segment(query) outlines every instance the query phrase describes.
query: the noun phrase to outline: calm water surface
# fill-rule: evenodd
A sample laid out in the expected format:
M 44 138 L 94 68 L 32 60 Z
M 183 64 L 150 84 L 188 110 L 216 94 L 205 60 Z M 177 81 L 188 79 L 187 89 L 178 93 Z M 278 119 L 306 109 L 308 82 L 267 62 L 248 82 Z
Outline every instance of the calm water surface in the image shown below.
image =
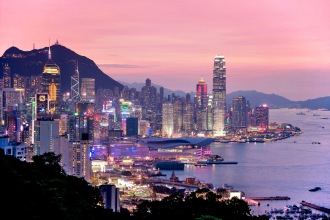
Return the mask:
M 265 210 L 269 210 L 272 208 L 282 208 L 287 204 L 291 205 L 298 204 L 303 200 L 312 203 L 330 208 L 330 180 L 329 176 L 330 172 L 330 111 L 308 111 L 304 109 L 278 109 L 274 110 L 270 110 L 270 122 L 286 122 L 300 128 L 303 133 L 280 141 L 263 143 L 212 143 L 211 146 L 212 153 L 220 155 L 227 161 L 237 161 L 238 165 L 211 165 L 203 167 L 198 167 L 186 165 L 184 171 L 174 171 L 181 181 L 188 177 L 195 177 L 203 182 L 213 183 L 214 187 L 219 187 L 225 183 L 231 185 L 236 189 L 245 192 L 246 197 L 269 196 L 288 196 L 292 199 L 288 201 L 261 201 L 260 206 L 250 207 L 254 214 L 263 214 Z M 317 186 L 321 187 L 322 190 L 317 192 L 309 192 L 308 190 Z M 161 171 L 169 177 L 172 171 Z M 302 110 L 307 115 L 295 115 Z M 329 119 L 321 119 L 321 116 L 329 116 Z M 313 141 L 322 143 L 320 144 L 312 144 Z M 319 116 L 313 116 L 316 112 Z

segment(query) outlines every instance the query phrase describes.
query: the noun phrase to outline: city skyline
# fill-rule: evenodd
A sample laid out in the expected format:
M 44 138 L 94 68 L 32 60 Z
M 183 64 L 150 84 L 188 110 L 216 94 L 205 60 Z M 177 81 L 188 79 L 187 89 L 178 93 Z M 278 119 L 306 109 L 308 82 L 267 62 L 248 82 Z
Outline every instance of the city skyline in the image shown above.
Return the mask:
M 189 1 L 189 5 L 185 2 L 153 1 L 99 1 L 95 2 L 85 1 L 80 2 L 48 1 L 46 5 L 36 1 L 23 2 L 15 0 L 8 2 L 0 1 L 0 33 L 1 37 L 0 54 L 13 45 L 24 51 L 42 48 L 48 45 L 49 38 L 52 45 L 56 41 L 84 56 L 91 58 L 104 72 L 117 81 L 134 82 L 144 82 L 146 78 L 169 89 L 193 92 L 199 79 L 203 76 L 211 91 L 214 55 L 223 54 L 226 58 L 227 80 L 227 93 L 239 90 L 255 90 L 266 93 L 272 93 L 283 96 L 291 100 L 304 100 L 330 95 L 328 91 L 330 63 L 327 57 L 330 51 L 330 29 L 330 15 L 327 11 L 330 1 L 250 1 L 246 2 L 236 1 Z

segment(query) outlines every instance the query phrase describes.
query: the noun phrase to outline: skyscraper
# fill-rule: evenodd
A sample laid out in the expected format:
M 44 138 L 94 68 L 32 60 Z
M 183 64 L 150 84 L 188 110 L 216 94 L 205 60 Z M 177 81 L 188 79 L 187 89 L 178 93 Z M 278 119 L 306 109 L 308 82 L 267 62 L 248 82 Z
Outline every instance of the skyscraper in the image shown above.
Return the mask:
M 232 102 L 232 125 L 233 129 L 239 129 L 246 128 L 247 126 L 247 105 L 246 98 L 242 96 L 240 96 L 238 97 L 233 99 Z
M 76 60 L 75 62 L 74 60 L 75 66 L 75 72 L 71 78 L 71 99 L 73 100 L 80 101 L 80 95 L 79 88 L 80 90 L 79 83 L 79 77 L 78 64 L 78 60 Z
M 95 102 L 95 79 L 93 78 L 82 78 L 81 81 L 81 99 L 84 101 Z
M 257 106 L 256 105 L 254 114 L 255 116 L 255 125 L 259 127 L 260 127 L 261 131 L 266 131 L 268 129 L 269 121 L 269 109 L 268 105 L 264 104 L 264 105 Z
M 217 137 L 218 136 L 224 136 L 225 134 L 225 127 L 226 105 L 226 74 L 225 59 L 223 55 L 216 55 L 214 60 L 213 79 L 213 135 Z
M 208 102 L 207 89 L 207 85 L 202 76 L 201 78 L 196 85 L 196 89 L 197 113 L 197 128 L 199 131 L 203 131 L 207 130 L 207 110 Z
M 51 59 L 51 53 L 50 48 L 49 46 L 48 56 L 48 60 L 44 66 L 43 72 L 42 75 L 41 88 L 42 92 L 47 93 L 49 94 L 50 104 L 50 112 L 51 114 L 55 113 L 56 110 L 58 110 L 60 102 L 61 82 L 60 69 L 58 65 Z

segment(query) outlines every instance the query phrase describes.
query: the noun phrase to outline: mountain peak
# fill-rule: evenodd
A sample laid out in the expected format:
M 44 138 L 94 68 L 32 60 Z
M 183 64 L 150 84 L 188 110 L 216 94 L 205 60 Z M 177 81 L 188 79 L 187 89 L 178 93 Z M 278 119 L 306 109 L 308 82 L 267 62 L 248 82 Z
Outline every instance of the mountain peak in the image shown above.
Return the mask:
M 78 61 L 80 78 L 95 78 L 95 88 L 96 92 L 99 88 L 110 89 L 117 87 L 122 91 L 123 85 L 101 71 L 95 63 L 94 61 L 84 56 L 78 54 L 72 50 L 58 43 L 50 46 L 52 60 L 60 67 L 61 73 L 61 93 L 69 92 L 71 89 L 71 77 L 75 71 L 74 61 Z M 10 66 L 12 74 L 17 74 L 23 76 L 33 76 L 41 74 L 43 70 L 43 66 L 47 62 L 49 46 L 39 49 L 34 49 L 30 51 L 23 51 L 16 47 L 11 47 L 5 51 L 4 55 L 0 59 L 0 63 L 2 67 L 6 62 Z M 3 72 L 0 70 L 0 77 L 3 77 Z

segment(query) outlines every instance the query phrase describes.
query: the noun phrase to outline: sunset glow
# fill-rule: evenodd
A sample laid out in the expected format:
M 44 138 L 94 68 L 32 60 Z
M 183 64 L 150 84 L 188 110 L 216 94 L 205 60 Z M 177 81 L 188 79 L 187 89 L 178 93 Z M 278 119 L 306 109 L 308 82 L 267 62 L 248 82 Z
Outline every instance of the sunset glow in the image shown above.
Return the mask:
M 295 0 L 272 0 L 226 1 L 222 0 L 190 1 L 115 0 L 77 1 L 52 0 L 44 1 L 36 0 L 24 1 L 14 0 L 8 1 L 0 0 L 0 52 L 1 56 L 11 45 L 25 51 L 32 50 L 34 44 L 36 49 L 48 46 L 49 38 L 52 45 L 57 40 L 66 47 L 93 60 L 103 71 L 115 80 L 129 82 L 144 82 L 148 77 L 154 83 L 173 90 L 194 91 L 201 75 L 211 90 L 214 55 L 223 54 L 226 60 L 227 82 L 227 93 L 239 90 L 255 90 L 265 93 L 274 93 L 295 101 L 326 96 L 330 96 L 329 86 L 330 82 L 330 12 L 330 1 L 326 0 L 307 1 Z

